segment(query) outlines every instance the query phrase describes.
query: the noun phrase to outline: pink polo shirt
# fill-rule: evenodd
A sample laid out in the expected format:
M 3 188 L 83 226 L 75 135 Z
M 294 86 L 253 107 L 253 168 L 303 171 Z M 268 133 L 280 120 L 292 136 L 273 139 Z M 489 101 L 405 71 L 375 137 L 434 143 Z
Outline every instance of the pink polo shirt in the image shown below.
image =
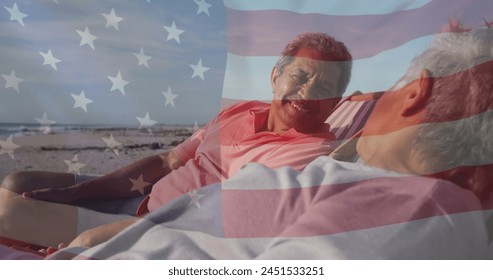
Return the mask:
M 256 101 L 249 101 L 234 105 L 224 110 L 208 124 L 194 133 L 191 137 L 176 147 L 174 151 L 185 164 L 161 179 L 154 185 L 148 199 L 147 208 L 150 212 L 167 202 L 183 194 L 214 183 L 220 182 L 231 177 L 246 164 L 252 162 L 258 162 L 270 168 L 275 168 L 283 166 L 289 166 L 300 171 L 310 162 L 319 156 L 329 154 L 335 147 L 335 137 L 329 130 L 328 125 L 323 127 L 320 132 L 309 134 L 299 133 L 295 129 L 291 129 L 279 135 L 268 131 L 260 131 L 267 120 L 269 112 L 270 104 Z

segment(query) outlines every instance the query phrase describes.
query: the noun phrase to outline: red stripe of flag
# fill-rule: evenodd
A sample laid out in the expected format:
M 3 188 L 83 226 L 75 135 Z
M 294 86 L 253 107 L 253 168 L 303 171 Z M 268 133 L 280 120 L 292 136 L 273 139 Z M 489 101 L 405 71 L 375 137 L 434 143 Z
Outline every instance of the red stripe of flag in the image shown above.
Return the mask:
M 443 110 L 437 114 L 434 112 L 434 118 L 433 123 L 450 122 L 460 121 L 469 118 L 474 117 L 480 114 L 493 110 L 493 104 L 492 100 L 493 90 L 493 86 L 489 83 L 489 88 L 484 92 L 478 92 L 460 97 L 449 95 L 449 97 L 441 102 L 449 102 L 446 104 L 440 104 L 442 108 L 448 108 Z M 467 75 L 474 75 L 478 76 L 482 73 L 487 73 L 493 71 L 493 61 L 487 61 L 476 65 L 469 65 L 470 67 L 456 73 L 447 76 L 439 77 L 433 77 L 435 83 L 439 82 L 445 85 L 450 84 L 456 84 L 457 88 L 456 93 L 461 92 L 462 85 L 461 82 L 469 76 Z M 403 123 L 401 127 L 393 127 L 386 131 L 379 131 L 379 134 L 385 134 L 409 126 L 409 123 Z M 466 102 L 468 108 L 465 111 L 463 107 L 457 105 L 461 102 Z M 469 89 L 462 89 L 464 91 L 469 90 L 474 91 L 474 85 L 463 84 L 470 87 Z M 371 134 L 366 133 L 366 137 Z
M 349 47 L 355 59 L 370 57 L 388 49 L 397 47 L 409 41 L 420 37 L 437 33 L 451 17 L 460 17 L 461 21 L 468 25 L 478 26 L 484 23 L 482 18 L 489 18 L 493 9 L 493 1 L 487 0 L 434 0 L 418 9 L 402 11 L 381 15 L 368 15 L 346 16 L 315 14 L 301 14 L 294 12 L 277 10 L 255 11 L 242 11 L 226 8 L 228 35 L 228 49 L 231 53 L 244 56 L 277 56 L 287 43 L 300 33 L 307 31 L 317 31 L 329 33 Z
M 384 226 L 438 216 L 477 210 L 481 210 L 473 194 L 445 181 L 439 181 L 424 177 L 412 176 L 410 177 L 378 178 L 354 182 L 301 188 L 285 189 L 237 190 L 223 190 L 222 195 L 224 236 L 230 238 L 275 237 L 304 237 L 324 235 Z

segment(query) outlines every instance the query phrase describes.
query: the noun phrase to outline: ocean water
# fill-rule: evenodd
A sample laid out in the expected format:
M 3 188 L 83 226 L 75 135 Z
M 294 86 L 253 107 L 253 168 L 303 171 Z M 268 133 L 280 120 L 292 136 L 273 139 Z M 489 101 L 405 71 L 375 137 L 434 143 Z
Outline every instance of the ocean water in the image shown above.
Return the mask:
M 55 124 L 47 126 L 48 125 L 43 126 L 39 124 L 0 123 L 0 140 L 10 136 L 17 137 L 34 135 L 45 134 L 51 134 L 72 133 L 99 130 L 115 130 L 126 129 L 138 130 L 138 127 L 110 126 L 112 125 L 67 125 Z M 156 132 L 171 129 L 184 128 L 193 132 L 198 129 L 199 125 L 171 125 L 157 124 L 152 127 L 152 131 Z
M 39 124 L 23 124 L 15 123 L 17 124 L 7 123 L 0 123 L 0 139 L 8 137 L 11 135 L 15 137 L 34 135 L 43 134 L 54 134 L 75 132 L 79 132 L 89 130 L 111 128 L 115 127 L 96 125 L 64 125 L 56 124 L 47 126 L 43 126 Z

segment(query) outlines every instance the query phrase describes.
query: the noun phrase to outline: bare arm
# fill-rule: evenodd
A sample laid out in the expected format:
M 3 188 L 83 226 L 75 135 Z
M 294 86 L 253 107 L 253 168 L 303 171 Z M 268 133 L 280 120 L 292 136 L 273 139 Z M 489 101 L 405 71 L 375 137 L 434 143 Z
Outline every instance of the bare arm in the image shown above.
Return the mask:
M 80 183 L 79 185 L 98 185 L 98 190 L 102 190 L 100 196 L 106 195 L 109 190 L 113 198 L 118 197 L 122 198 L 136 196 L 140 193 L 145 194 L 149 192 L 153 184 L 163 177 L 184 164 L 172 150 L 165 153 L 151 156 L 135 162 L 127 166 L 103 176 L 90 181 Z
M 67 247 L 92 247 L 104 242 L 108 240 L 139 220 L 141 218 L 133 217 L 128 219 L 104 225 L 87 230 L 78 235 Z
M 108 174 L 89 181 L 83 182 L 76 185 L 65 188 L 53 189 L 46 189 L 24 193 L 23 196 L 42 200 L 63 203 L 83 202 L 88 200 L 92 201 L 134 197 L 143 194 L 148 194 L 153 184 L 163 177 L 184 164 L 172 150 L 161 154 L 147 157 Z

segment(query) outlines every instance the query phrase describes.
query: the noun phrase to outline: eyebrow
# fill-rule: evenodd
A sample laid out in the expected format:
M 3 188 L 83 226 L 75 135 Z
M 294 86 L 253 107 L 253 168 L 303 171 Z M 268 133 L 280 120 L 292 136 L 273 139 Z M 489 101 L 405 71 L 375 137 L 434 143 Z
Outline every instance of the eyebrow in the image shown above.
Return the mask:
M 323 88 L 331 90 L 337 87 L 336 86 L 332 81 L 326 81 L 320 80 L 319 83 L 322 87 Z M 298 74 L 302 74 L 306 76 L 308 76 L 308 73 L 304 70 L 298 67 L 294 69 L 293 68 L 293 73 Z
M 309 74 L 305 71 L 299 68 L 295 68 L 294 70 L 293 68 L 293 72 L 297 73 L 298 74 L 302 74 L 307 75 Z

